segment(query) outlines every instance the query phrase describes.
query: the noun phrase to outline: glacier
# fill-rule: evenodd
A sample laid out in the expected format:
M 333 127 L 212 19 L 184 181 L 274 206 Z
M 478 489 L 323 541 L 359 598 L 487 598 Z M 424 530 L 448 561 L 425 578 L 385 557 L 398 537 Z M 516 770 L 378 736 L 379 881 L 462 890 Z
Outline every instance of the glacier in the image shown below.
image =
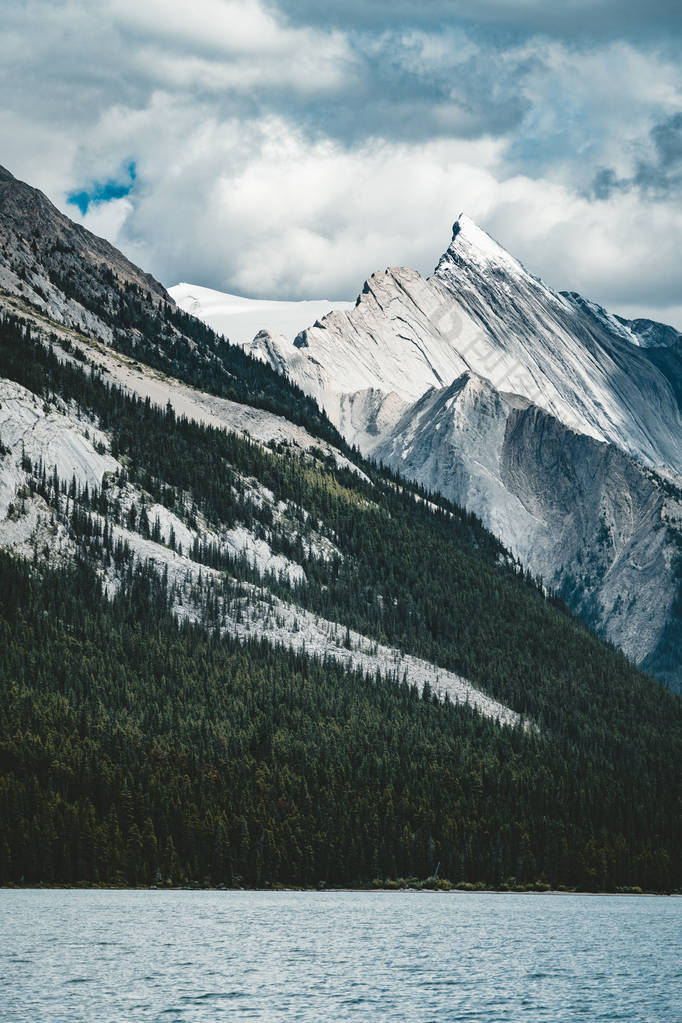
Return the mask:
M 331 302 L 327 299 L 295 301 L 260 300 L 224 293 L 196 285 L 182 282 L 169 288 L 168 292 L 180 308 L 206 322 L 216 333 L 225 335 L 234 343 L 247 345 L 261 329 L 265 329 L 291 340 L 303 329 L 324 316 L 334 308 L 341 309 L 352 308 L 352 302 Z

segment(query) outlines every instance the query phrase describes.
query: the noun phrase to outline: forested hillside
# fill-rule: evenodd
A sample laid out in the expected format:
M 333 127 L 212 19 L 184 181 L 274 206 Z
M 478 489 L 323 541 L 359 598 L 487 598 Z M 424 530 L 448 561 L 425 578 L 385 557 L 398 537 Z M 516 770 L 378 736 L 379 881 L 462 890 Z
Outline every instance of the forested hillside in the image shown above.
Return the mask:
M 59 571 L 38 571 L 2 554 L 0 562 L 0 882 L 64 882 L 262 884 L 344 884 L 390 877 L 428 877 L 440 862 L 440 875 L 460 882 L 542 881 L 598 889 L 637 885 L 665 890 L 678 884 L 680 714 L 675 698 L 662 692 L 657 719 L 659 746 L 654 756 L 632 732 L 581 748 L 563 736 L 498 727 L 469 711 L 381 678 L 367 678 L 257 642 L 242 645 L 196 626 L 177 627 L 159 578 L 143 570 L 131 572 L 114 602 L 107 602 L 91 569 L 82 564 Z
M 62 336 L 50 341 L 16 320 L 0 324 L 0 375 L 97 430 L 116 467 L 95 487 L 61 477 L 44 461 L 21 460 L 24 483 L 12 515 L 19 519 L 34 505 L 69 542 L 70 557 L 60 565 L 36 542 L 30 565 L 2 556 L 0 790 L 4 840 L 0 839 L 0 878 L 6 882 L 173 882 L 335 884 L 431 873 L 437 866 L 454 881 L 498 883 L 508 878 L 592 887 L 678 887 L 682 704 L 591 633 L 522 571 L 474 516 L 364 462 L 361 474 L 316 451 L 261 444 L 184 418 L 120 390 Z M 249 617 L 249 586 L 301 609 L 460 673 L 527 718 L 516 728 L 503 727 L 389 677 L 373 677 L 268 644 L 254 622 L 252 639 L 239 645 L 229 627 L 231 613 Z M 266 572 L 219 541 L 226 528 L 244 528 L 296 571 Z M 186 589 L 136 554 L 135 539 L 177 556 L 181 528 L 189 538 L 181 564 L 197 567 Z M 178 531 L 162 530 L 154 506 L 172 515 Z

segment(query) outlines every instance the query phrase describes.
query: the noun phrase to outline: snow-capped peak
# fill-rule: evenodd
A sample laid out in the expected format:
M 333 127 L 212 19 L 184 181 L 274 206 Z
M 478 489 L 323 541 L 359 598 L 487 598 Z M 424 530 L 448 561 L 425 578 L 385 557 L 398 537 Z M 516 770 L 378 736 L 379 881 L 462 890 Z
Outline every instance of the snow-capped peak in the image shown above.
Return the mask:
M 453 225 L 451 242 L 441 261 L 453 259 L 457 262 L 464 260 L 470 265 L 481 267 L 499 265 L 525 273 L 523 266 L 501 245 L 485 231 L 466 213 L 462 212 L 455 221 Z
M 352 441 L 357 433 L 358 409 L 348 419 L 349 396 L 374 390 L 412 404 L 431 388 L 444 388 L 467 370 L 487 379 L 498 392 L 521 395 L 573 430 L 617 445 L 645 464 L 678 473 L 682 470 L 679 438 L 682 431 L 682 418 L 674 386 L 638 345 L 631 327 L 590 303 L 554 291 L 527 270 L 464 212 L 454 223 L 452 240 L 431 279 L 406 268 L 393 267 L 369 277 L 355 306 L 329 312 L 327 303 L 296 303 L 253 303 L 256 317 L 246 319 L 243 343 L 318 400 L 337 427 Z M 217 309 L 226 305 L 229 317 L 239 323 L 244 299 L 207 293 Z M 282 309 L 308 320 L 291 322 L 301 333 L 283 329 Z M 171 291 L 183 307 L 203 290 L 186 286 L 185 296 Z M 206 312 L 210 304 L 204 299 L 195 311 L 214 326 L 218 325 Z M 251 340 L 261 327 L 270 328 L 267 339 Z

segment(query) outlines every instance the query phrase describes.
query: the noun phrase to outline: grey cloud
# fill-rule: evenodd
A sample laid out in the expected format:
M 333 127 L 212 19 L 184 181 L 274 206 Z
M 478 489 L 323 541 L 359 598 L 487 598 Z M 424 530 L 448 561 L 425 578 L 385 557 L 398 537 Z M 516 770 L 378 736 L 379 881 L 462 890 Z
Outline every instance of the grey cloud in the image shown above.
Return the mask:
M 563 160 L 576 149 L 575 133 L 601 134 L 589 124 L 590 109 L 578 111 L 576 131 L 551 126 L 547 115 L 572 103 L 570 77 L 558 88 L 552 67 L 543 67 L 542 46 L 530 50 L 451 24 L 437 24 L 447 6 L 439 3 L 401 4 L 392 12 L 390 29 L 357 31 L 357 21 L 329 60 L 314 60 L 321 41 L 334 38 L 322 20 L 315 36 L 306 36 L 303 19 L 296 19 L 304 35 L 287 51 L 278 72 L 270 52 L 235 54 L 235 46 L 203 32 L 185 33 L 161 19 L 134 20 L 135 7 L 102 23 L 87 0 L 64 5 L 44 1 L 28 8 L 10 1 L 5 12 L 4 43 L 0 41 L 3 106 L 29 118 L 70 128 L 76 138 L 113 106 L 136 110 L 146 107 L 159 90 L 188 96 L 207 117 L 247 120 L 269 114 L 291 119 L 314 138 L 325 136 L 353 146 L 371 137 L 416 142 L 438 137 L 508 137 L 510 166 L 521 172 L 543 173 L 552 161 Z M 540 8 L 564 9 L 563 5 L 483 4 L 482 15 L 511 18 L 510 9 L 523 9 L 531 25 Z M 410 15 L 423 12 L 422 23 L 433 31 L 417 31 L 409 26 Z M 321 71 L 334 63 L 338 76 L 324 85 L 320 82 Z M 624 95 L 622 116 L 628 116 L 628 97 Z M 376 12 L 388 9 L 382 5 L 368 5 Z M 95 172 L 105 176 L 110 168 L 100 167 Z M 455 10 L 466 12 L 470 5 L 460 4 Z M 587 101 L 598 107 L 598 94 Z M 531 88 L 533 74 L 538 75 L 538 84 Z
M 651 136 L 659 158 L 659 165 L 665 170 L 672 168 L 677 169 L 682 166 L 682 111 L 652 128 Z
M 625 186 L 624 180 L 618 178 L 617 174 L 613 168 L 601 168 L 596 174 L 593 180 L 591 190 L 594 197 L 599 200 L 607 200 L 616 191 L 622 190 Z
M 620 202 L 620 216 L 635 221 L 642 203 L 665 212 L 679 176 L 679 128 L 673 97 L 682 93 L 676 5 L 592 0 L 456 3 L 427 0 L 391 4 L 281 0 L 264 9 L 257 0 L 195 0 L 190 17 L 181 0 L 5 0 L 0 48 L 1 129 L 7 165 L 64 204 L 67 194 L 112 178 L 120 166 L 135 161 L 139 173 L 128 197 L 87 211 L 91 223 L 169 284 L 180 278 L 254 294 L 351 296 L 369 271 L 400 260 L 428 272 L 446 241 L 451 220 L 464 207 L 492 229 L 502 209 L 509 210 L 509 247 L 561 287 L 572 287 L 571 260 L 581 259 L 579 223 L 593 207 L 574 204 Z M 627 276 L 609 256 L 592 273 L 602 301 L 621 293 L 614 282 Z M 659 216 L 647 252 L 668 251 L 676 229 L 673 217 Z M 566 217 L 566 237 L 555 234 L 539 250 L 532 224 Z M 660 302 L 677 300 L 679 275 L 659 274 Z M 644 305 L 655 293 L 641 274 L 627 286 Z M 605 215 L 603 231 L 615 230 Z
M 637 160 L 635 172 L 630 176 L 619 177 L 613 168 L 601 168 L 595 176 L 592 186 L 592 192 L 597 199 L 607 199 L 616 192 L 638 189 L 648 198 L 665 197 L 682 191 L 682 111 L 669 117 L 654 126 L 649 133 L 651 157 Z
M 505 62 L 494 49 L 482 49 L 460 35 L 445 32 L 436 37 L 444 52 L 437 60 L 420 52 L 421 40 L 400 32 L 384 33 L 377 39 L 364 36 L 352 40 L 360 71 L 341 94 L 314 100 L 299 112 L 301 122 L 349 144 L 373 137 L 416 141 L 443 136 L 469 138 L 507 135 L 519 126 L 531 105 L 520 89 L 526 61 Z M 279 112 L 287 114 L 286 107 L 280 107 Z

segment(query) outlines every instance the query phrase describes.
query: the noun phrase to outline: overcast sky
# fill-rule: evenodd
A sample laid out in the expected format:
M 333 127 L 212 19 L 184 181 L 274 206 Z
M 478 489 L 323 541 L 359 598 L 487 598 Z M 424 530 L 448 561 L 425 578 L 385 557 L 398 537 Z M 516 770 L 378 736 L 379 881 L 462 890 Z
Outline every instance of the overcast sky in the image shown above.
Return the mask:
M 75 0 L 3 0 L 0 39 L 0 164 L 46 192 L 59 207 L 109 239 L 168 286 L 183 280 L 258 297 L 353 299 L 370 272 L 401 263 L 430 273 L 448 242 L 453 219 L 464 209 L 533 271 L 555 287 L 579 291 L 619 313 L 657 317 L 682 328 L 682 17 L 679 1 L 640 0 L 431 0 L 373 3 L 366 0 Z

